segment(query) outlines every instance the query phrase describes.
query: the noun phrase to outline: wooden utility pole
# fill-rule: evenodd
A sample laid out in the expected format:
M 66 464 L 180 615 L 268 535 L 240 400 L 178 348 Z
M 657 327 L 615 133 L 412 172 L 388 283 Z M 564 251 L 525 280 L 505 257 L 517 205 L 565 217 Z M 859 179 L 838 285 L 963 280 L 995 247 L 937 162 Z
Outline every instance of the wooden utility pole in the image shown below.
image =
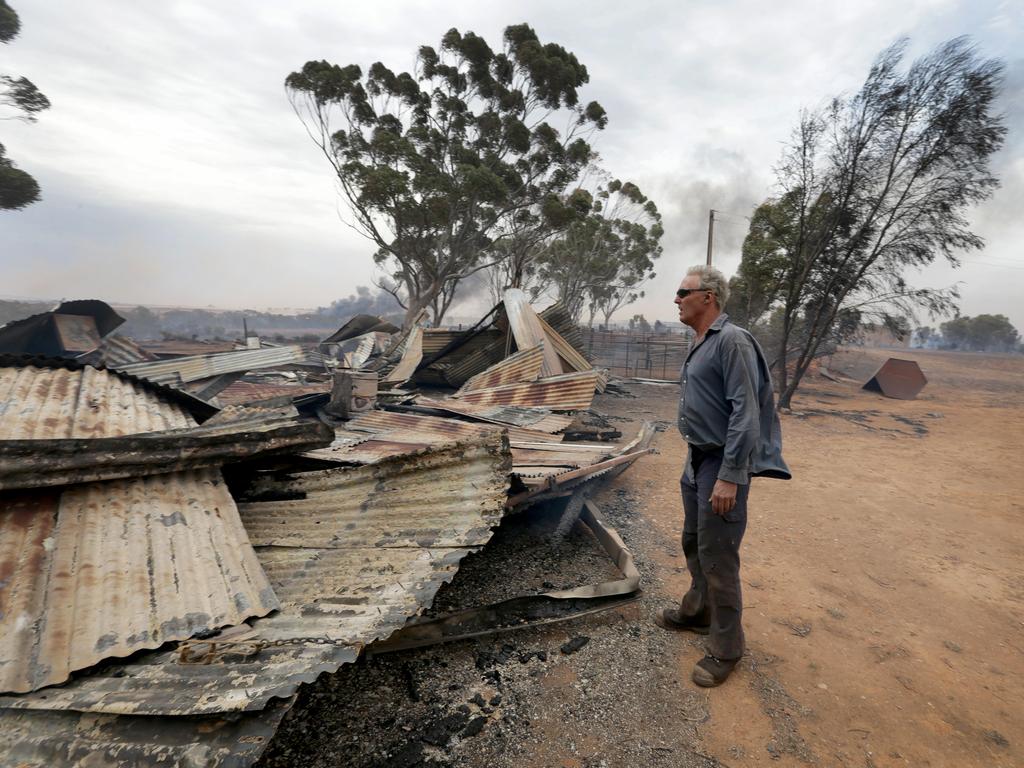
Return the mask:
M 714 218 L 715 210 L 711 209 L 709 213 L 708 238 L 706 264 L 710 267 L 712 264 L 713 240 Z

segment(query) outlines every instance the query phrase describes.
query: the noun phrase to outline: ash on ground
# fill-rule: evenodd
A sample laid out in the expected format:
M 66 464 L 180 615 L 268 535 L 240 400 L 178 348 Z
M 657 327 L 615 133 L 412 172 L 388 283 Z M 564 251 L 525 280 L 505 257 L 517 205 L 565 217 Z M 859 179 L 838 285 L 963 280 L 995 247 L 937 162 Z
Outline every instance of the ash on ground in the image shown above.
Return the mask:
M 665 605 L 643 598 L 637 603 L 562 623 L 363 659 L 306 687 L 258 766 L 269 768 L 288 766 L 349 766 L 353 768 L 411 768 L 415 766 L 485 766 L 497 768 L 532 765 L 708 767 L 719 763 L 697 751 L 696 727 L 707 718 L 707 699 L 687 682 L 689 670 L 672 663 L 679 640 L 653 625 L 653 615 Z M 507 518 L 484 549 L 465 558 L 453 581 L 440 590 L 429 613 L 444 613 L 483 605 L 521 595 L 574 587 L 621 577 L 589 530 L 577 524 L 564 538 L 555 535 L 564 505 L 550 503 Z M 608 523 L 616 528 L 633 554 L 647 590 L 654 586 L 655 570 L 644 554 L 655 549 L 678 550 L 678 543 L 665 540 L 639 517 L 639 506 L 625 489 L 609 488 L 595 499 Z M 680 701 L 687 713 L 686 722 L 679 722 Z

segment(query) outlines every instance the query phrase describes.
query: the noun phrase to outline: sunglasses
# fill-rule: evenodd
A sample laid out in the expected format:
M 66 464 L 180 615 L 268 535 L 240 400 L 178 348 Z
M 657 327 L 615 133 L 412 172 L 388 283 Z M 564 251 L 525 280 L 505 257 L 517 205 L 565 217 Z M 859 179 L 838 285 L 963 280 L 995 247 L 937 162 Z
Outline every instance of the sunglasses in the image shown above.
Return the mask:
M 692 293 L 699 292 L 704 292 L 714 290 L 712 289 L 696 288 L 698 289 L 677 289 L 676 296 L 680 299 L 684 299 Z

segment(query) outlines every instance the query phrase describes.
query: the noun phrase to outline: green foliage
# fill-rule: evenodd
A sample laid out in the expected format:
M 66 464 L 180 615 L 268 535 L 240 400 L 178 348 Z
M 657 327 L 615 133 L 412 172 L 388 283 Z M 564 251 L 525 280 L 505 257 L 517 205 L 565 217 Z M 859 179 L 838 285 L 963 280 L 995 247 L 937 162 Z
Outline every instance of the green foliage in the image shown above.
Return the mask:
M 1019 333 L 1006 316 L 1000 315 L 981 314 L 974 317 L 961 316 L 941 324 L 941 348 L 974 351 L 1009 352 L 1016 351 L 1020 343 Z
M 24 77 L 15 78 L 7 75 L 0 75 L 0 119 L 18 119 L 35 123 L 38 113 L 50 107 L 50 102 L 31 81 Z M 15 166 L 5 155 L 5 148 L 0 143 L 0 210 L 18 210 L 41 199 L 39 185 L 31 175 Z M 4 0 L 0 0 L 0 42 L 9 43 L 20 32 L 20 21 L 18 15 Z M 13 109 L 14 115 L 6 115 L 3 108 Z
M 17 210 L 25 207 L 39 200 L 40 196 L 39 185 L 31 175 L 24 171 L 17 168 L 5 155 L 5 149 L 0 143 L 0 210 Z
M 989 159 L 1002 144 L 1007 130 L 994 108 L 1004 69 L 1001 61 L 981 59 L 965 38 L 956 38 L 903 68 L 905 40 L 881 52 L 858 93 L 835 99 L 821 111 L 804 113 L 777 171 L 780 194 L 759 206 L 752 219 L 728 312 L 753 327 L 775 323 L 771 342 L 782 407 L 786 407 L 812 360 L 855 332 L 855 322 L 881 324 L 899 334 L 909 333 L 909 318 L 918 310 L 938 317 L 955 309 L 956 289 L 919 289 L 906 283 L 906 271 L 925 266 L 941 256 L 956 266 L 961 250 L 982 248 L 983 240 L 970 230 L 966 214 L 971 206 L 989 197 L 999 181 L 989 172 Z
M 29 122 L 36 122 L 38 112 L 50 108 L 50 102 L 31 81 L 24 77 L 14 78 L 4 75 L 0 75 L 0 105 L 14 108 L 23 113 L 19 118 Z
M 537 256 L 538 277 L 541 283 L 552 287 L 574 318 L 579 319 L 585 306 L 589 310 L 589 325 L 599 311 L 607 323 L 614 312 L 643 295 L 640 289 L 645 281 L 654 277 L 653 266 L 662 251 L 660 240 L 664 232 L 659 211 L 653 201 L 644 196 L 635 184 L 613 179 L 597 187 L 593 195 L 576 190 L 574 206 L 581 215 L 547 243 Z
M 0 0 L 0 43 L 8 43 L 20 32 L 20 20 L 17 13 L 11 8 L 5 0 Z
M 286 78 L 286 90 L 297 113 L 337 174 L 356 229 L 376 245 L 375 262 L 385 270 L 388 287 L 407 310 L 408 323 L 425 307 L 432 308 L 435 323 L 441 320 L 461 280 L 516 251 L 502 241 L 524 238 L 532 243 L 578 218 L 581 200 L 565 193 L 594 155 L 587 139 L 608 120 L 598 103 L 580 104 L 579 89 L 590 80 L 586 69 L 572 53 L 553 43 L 542 44 L 528 24 L 506 27 L 502 50 L 496 52 L 477 34 L 450 29 L 437 47 L 420 46 L 416 71 L 396 73 L 379 61 L 365 71 L 354 63 L 345 67 L 314 60 Z M 553 125 L 569 125 L 562 134 Z

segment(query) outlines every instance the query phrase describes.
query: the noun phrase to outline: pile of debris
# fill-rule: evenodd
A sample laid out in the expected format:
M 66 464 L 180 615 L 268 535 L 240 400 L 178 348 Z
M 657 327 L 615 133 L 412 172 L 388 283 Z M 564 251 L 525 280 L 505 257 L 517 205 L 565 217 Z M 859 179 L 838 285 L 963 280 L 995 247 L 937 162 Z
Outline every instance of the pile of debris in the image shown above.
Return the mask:
M 650 449 L 650 426 L 624 445 L 563 442 L 563 434 L 608 381 L 573 345 L 578 332 L 558 305 L 537 314 L 520 291 L 510 291 L 500 305 L 468 332 L 412 328 L 404 333 L 377 318 L 357 317 L 314 349 L 246 341 L 235 348 L 174 356 L 112 333 L 122 320 L 102 301 L 78 301 L 0 328 L 0 765 L 74 765 L 89 757 L 104 764 L 245 766 L 259 758 L 301 686 L 369 652 L 378 653 L 557 620 L 636 599 L 640 580 L 627 550 L 586 497 L 596 484 L 617 474 Z M 587 525 L 624 574 L 618 581 L 521 598 L 431 620 L 418 619 L 467 554 L 484 546 L 504 516 L 555 497 L 570 497 L 565 522 Z

